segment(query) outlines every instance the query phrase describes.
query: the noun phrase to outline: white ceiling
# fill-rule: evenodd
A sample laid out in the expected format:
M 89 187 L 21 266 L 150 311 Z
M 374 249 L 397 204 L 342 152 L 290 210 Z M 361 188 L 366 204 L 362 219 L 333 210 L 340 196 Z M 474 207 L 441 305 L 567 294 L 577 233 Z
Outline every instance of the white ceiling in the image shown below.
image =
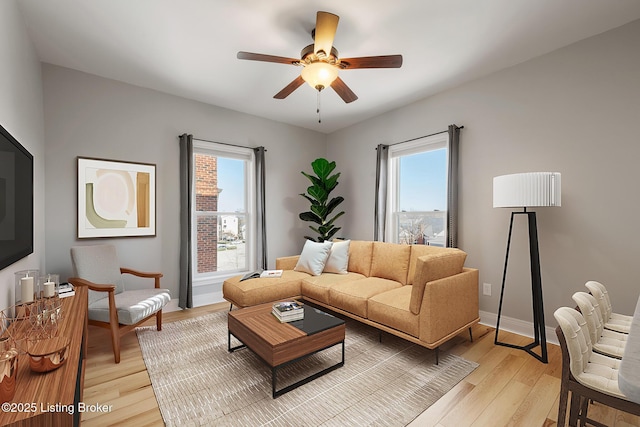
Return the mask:
M 527 60 L 640 18 L 640 0 L 630 0 L 271 0 L 19 0 L 27 28 L 42 61 L 286 123 L 328 133 L 426 97 L 442 90 Z M 282 101 L 272 97 L 297 76 L 301 68 L 289 65 L 237 60 L 236 54 L 239 50 L 297 58 L 304 46 L 312 43 L 311 34 L 318 9 L 341 16 L 334 43 L 342 57 L 402 54 L 405 61 L 400 69 L 366 69 L 341 71 L 340 76 L 360 99 L 347 105 L 330 88 L 321 94 L 322 123 L 318 124 L 316 91 L 306 84 Z

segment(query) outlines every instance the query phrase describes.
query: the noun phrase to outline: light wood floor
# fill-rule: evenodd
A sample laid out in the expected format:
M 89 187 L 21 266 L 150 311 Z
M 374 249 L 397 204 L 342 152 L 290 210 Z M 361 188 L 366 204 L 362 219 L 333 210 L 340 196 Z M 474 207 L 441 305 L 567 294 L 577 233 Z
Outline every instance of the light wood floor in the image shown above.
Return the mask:
M 479 363 L 479 367 L 411 423 L 412 427 L 434 426 L 441 427 L 481 426 L 495 427 L 502 426 L 556 426 L 561 367 L 560 350 L 558 346 L 548 345 L 549 364 L 542 364 L 523 351 L 494 345 L 494 329 L 478 324 L 473 330 L 474 342 L 469 342 L 467 334 L 463 334 L 448 343 L 442 349 Z M 126 334 L 122 341 L 121 364 L 114 364 L 109 335 L 106 330 L 90 326 L 83 401 L 88 404 L 112 405 L 108 413 L 85 413 L 82 417 L 82 426 L 162 426 L 163 422 L 142 357 L 140 348 L 135 333 Z M 591 417 L 611 427 L 640 426 L 640 418 L 595 404 L 590 407 L 589 412 Z M 165 323 L 228 309 L 227 302 L 183 311 L 163 314 Z M 500 340 L 516 344 L 527 344 L 531 339 L 508 333 L 501 334 Z

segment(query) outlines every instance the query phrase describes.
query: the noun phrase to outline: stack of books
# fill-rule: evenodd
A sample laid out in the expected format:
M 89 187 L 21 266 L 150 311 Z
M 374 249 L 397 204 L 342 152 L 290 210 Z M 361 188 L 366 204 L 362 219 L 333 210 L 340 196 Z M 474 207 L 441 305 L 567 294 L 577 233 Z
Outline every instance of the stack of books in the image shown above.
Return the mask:
M 74 286 L 68 283 L 61 283 L 59 286 L 58 290 L 58 294 L 59 298 L 63 298 L 73 296 L 75 295 L 75 291 Z
M 286 301 L 284 302 L 280 302 L 273 304 L 272 313 L 281 323 L 294 321 L 304 319 L 304 311 L 303 304 L 297 301 Z

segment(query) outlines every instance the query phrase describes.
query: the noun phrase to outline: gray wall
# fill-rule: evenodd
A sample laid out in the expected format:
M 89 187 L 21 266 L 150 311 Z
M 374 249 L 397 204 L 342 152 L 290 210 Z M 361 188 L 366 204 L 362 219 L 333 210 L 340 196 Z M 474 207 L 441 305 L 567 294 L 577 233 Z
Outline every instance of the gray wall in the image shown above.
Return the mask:
M 547 325 L 556 326 L 552 311 L 563 305 L 573 305 L 570 295 L 583 288 L 586 280 L 599 280 L 610 287 L 616 311 L 632 313 L 640 292 L 640 286 L 634 266 L 640 251 L 640 233 L 637 223 L 640 145 L 636 126 L 640 118 L 640 20 L 629 24 L 367 121 L 328 136 L 327 156 L 342 160 L 345 186 L 346 228 L 352 238 L 371 239 L 373 235 L 373 217 L 376 144 L 397 142 L 443 130 L 451 123 L 462 124 L 460 162 L 460 247 L 469 253 L 466 264 L 480 269 L 480 295 L 483 281 L 493 284 L 492 297 L 480 296 L 481 311 L 497 313 L 508 229 L 510 209 L 492 209 L 492 177 L 503 174 L 532 171 L 557 171 L 562 173 L 562 208 L 537 208 L 545 308 Z M 525 220 L 515 224 L 503 315 L 518 319 L 532 321 Z M 344 163 L 357 157 L 359 162 Z
M 95 244 L 102 240 L 76 240 L 76 187 L 77 177 L 76 156 L 83 156 L 151 163 L 156 164 L 157 182 L 157 237 L 107 239 L 117 246 L 120 258 L 129 267 L 165 273 L 162 284 L 172 290 L 173 297 L 177 298 L 179 239 L 178 135 L 187 132 L 199 138 L 249 146 L 265 145 L 267 168 L 267 219 L 269 265 L 275 267 L 275 257 L 297 253 L 302 249 L 304 230 L 296 215 L 305 208 L 305 201 L 298 194 L 306 188 L 305 178 L 299 172 L 309 169 L 311 161 L 325 153 L 325 136 L 315 132 L 255 117 L 60 67 L 43 64 L 46 146 L 46 203 L 53 208 L 46 211 L 47 268 L 66 276 L 72 274 L 68 250 L 72 245 Z M 220 290 L 220 284 L 214 289 L 198 289 L 195 293 Z
M 45 177 L 43 108 L 41 74 L 41 67 L 33 46 L 28 37 L 22 17 L 14 0 L 0 1 L 0 55 L 2 62 L 0 69 L 0 124 L 20 142 L 34 157 L 34 253 L 0 271 L 0 309 L 14 305 L 14 272 L 30 269 L 44 269 L 45 264 L 44 235 L 45 212 L 44 199 L 44 183 Z
M 126 264 L 144 269 L 165 271 L 165 284 L 175 290 L 178 267 L 178 160 L 177 135 L 188 131 L 198 137 L 267 148 L 269 260 L 272 267 L 276 256 L 299 252 L 307 228 L 296 217 L 307 206 L 298 195 L 307 185 L 299 170 L 308 170 L 310 161 L 321 155 L 337 161 L 342 175 L 339 193 L 346 198 L 342 235 L 359 239 L 372 239 L 376 143 L 391 143 L 445 129 L 448 124 L 465 125 L 461 139 L 460 246 L 469 253 L 467 265 L 480 268 L 480 281 L 494 284 L 492 297 L 481 296 L 481 311 L 496 313 L 509 217 L 507 209 L 492 209 L 492 176 L 523 171 L 560 171 L 563 175 L 563 207 L 538 210 L 543 282 L 548 325 L 555 325 L 551 313 L 560 305 L 572 305 L 571 294 L 591 278 L 602 281 L 611 288 L 614 306 L 619 311 L 632 312 L 640 290 L 632 267 L 638 252 L 639 233 L 636 223 L 639 145 L 634 125 L 640 121 L 640 20 L 324 137 L 313 132 L 46 64 L 42 71 L 14 1 L 0 1 L 0 52 L 6 60 L 0 70 L 0 122 L 35 156 L 35 253 L 0 272 L 0 305 L 9 306 L 13 299 L 14 271 L 35 268 L 70 275 L 69 247 L 78 244 L 93 244 L 100 240 L 76 241 L 76 155 L 156 163 L 158 170 L 158 235 L 154 238 L 109 239 L 117 245 Z M 531 321 L 527 253 L 524 224 L 516 224 L 504 315 Z

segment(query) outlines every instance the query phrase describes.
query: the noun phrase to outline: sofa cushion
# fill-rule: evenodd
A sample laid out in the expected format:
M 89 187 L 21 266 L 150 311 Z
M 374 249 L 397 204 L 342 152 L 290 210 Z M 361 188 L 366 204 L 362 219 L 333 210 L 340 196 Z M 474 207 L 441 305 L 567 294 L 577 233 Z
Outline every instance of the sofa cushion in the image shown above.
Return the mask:
M 452 248 L 448 248 L 448 250 L 437 253 L 422 256 L 417 259 L 415 276 L 412 287 L 412 293 L 410 305 L 411 312 L 415 314 L 419 314 L 424 294 L 426 284 L 429 282 L 458 274 L 462 272 L 464 263 L 466 259 L 466 253 L 458 249 Z
M 301 295 L 300 286 L 302 280 L 311 276 L 307 273 L 290 270 L 285 270 L 280 278 L 259 278 L 240 281 L 243 276 L 236 276 L 224 281 L 223 286 L 223 297 L 238 307 L 246 307 L 282 299 L 298 297 Z
M 407 274 L 409 266 L 409 262 L 411 247 L 408 245 L 383 242 L 373 242 L 373 248 L 370 277 L 377 277 L 396 281 L 403 285 L 407 284 Z
M 412 313 L 409 309 L 412 288 L 409 286 L 403 286 L 400 288 L 394 289 L 374 296 L 368 300 L 368 319 L 382 324 L 416 337 L 419 337 L 419 316 Z
M 320 275 L 323 270 L 333 243 L 328 241 L 326 242 L 315 242 L 307 239 L 304 246 L 301 254 L 294 269 L 295 271 L 304 272 L 313 275 Z
M 366 278 L 365 276 L 358 273 L 349 272 L 345 274 L 338 275 L 334 274 L 322 274 L 319 276 L 313 276 L 303 280 L 301 286 L 301 291 L 303 296 L 328 304 L 329 304 L 329 289 L 334 286 L 340 286 L 340 284 Z
M 370 276 L 371 263 L 373 247 L 373 241 L 361 241 L 351 240 L 349 250 L 349 256 L 348 271 L 358 273 L 368 277 Z
M 324 266 L 323 272 L 328 273 L 347 274 L 348 270 L 349 254 L 350 240 L 343 241 L 339 241 L 333 242 L 330 251 L 329 256 Z
M 335 307 L 366 318 L 367 316 L 367 300 L 373 296 L 389 290 L 401 287 L 403 285 L 396 281 L 375 277 L 369 277 L 363 279 L 350 282 L 342 283 L 338 286 L 332 286 L 329 290 L 329 304 Z
M 411 251 L 409 265 L 408 275 L 407 280 L 407 284 L 413 284 L 415 273 L 417 261 L 419 257 L 427 255 L 437 254 L 457 249 L 425 245 L 411 245 Z

